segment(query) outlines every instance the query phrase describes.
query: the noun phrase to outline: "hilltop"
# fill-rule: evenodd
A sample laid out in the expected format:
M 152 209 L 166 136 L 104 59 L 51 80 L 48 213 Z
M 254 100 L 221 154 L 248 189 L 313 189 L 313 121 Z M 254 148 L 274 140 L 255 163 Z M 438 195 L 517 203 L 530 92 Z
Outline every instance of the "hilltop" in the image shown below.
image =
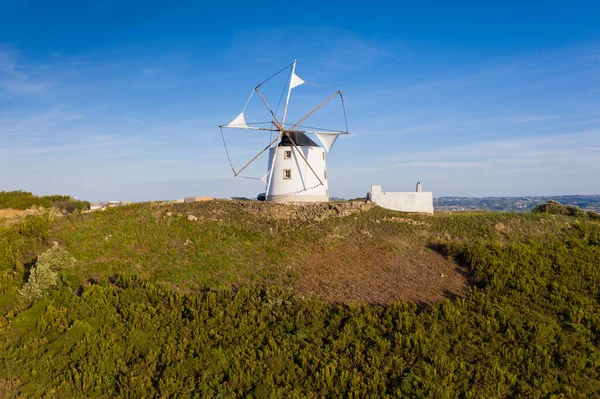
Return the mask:
M 537 209 L 538 213 L 461 212 L 418 215 L 388 211 L 363 201 L 300 205 L 218 200 L 177 204 L 142 203 L 92 212 L 55 213 L 41 210 L 0 226 L 0 396 L 5 397 L 350 397 L 592 397 L 600 393 L 600 287 L 600 223 L 596 215 L 553 204 Z
M 217 200 L 190 204 L 139 204 L 88 214 L 76 215 L 58 220 L 51 230 L 52 238 L 79 260 L 76 272 L 69 272 L 70 279 L 81 279 L 81 285 L 89 278 L 102 280 L 118 272 L 167 283 L 176 289 L 187 292 L 218 287 L 231 287 L 246 283 L 273 284 L 290 288 L 297 292 L 336 302 L 362 301 L 376 303 L 404 300 L 431 302 L 438 301 L 449 295 L 460 295 L 466 291 L 465 270 L 428 247 L 432 219 L 421 217 L 405 218 L 363 201 L 322 204 L 287 205 L 258 202 Z

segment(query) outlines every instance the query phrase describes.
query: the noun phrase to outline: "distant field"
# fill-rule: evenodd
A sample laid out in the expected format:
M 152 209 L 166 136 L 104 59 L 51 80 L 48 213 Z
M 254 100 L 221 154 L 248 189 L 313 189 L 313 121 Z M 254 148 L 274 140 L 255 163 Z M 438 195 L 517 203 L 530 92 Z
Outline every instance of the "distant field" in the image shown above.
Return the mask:
M 524 213 L 463 212 L 422 215 L 401 214 L 358 201 L 295 206 L 243 201 L 210 201 L 186 204 L 138 204 L 88 213 L 25 215 L 0 229 L 0 397 L 78 398 L 83 397 L 417 397 L 462 398 L 539 397 L 597 397 L 600 393 L 600 224 L 590 217 Z M 43 257 L 58 278 L 42 297 L 24 296 L 24 287 L 41 266 Z

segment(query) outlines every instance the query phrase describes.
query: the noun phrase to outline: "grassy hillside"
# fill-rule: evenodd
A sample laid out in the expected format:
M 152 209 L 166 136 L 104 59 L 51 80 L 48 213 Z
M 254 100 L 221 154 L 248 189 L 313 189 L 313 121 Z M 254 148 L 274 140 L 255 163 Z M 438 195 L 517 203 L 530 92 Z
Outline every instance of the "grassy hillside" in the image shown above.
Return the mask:
M 52 229 L 52 237 L 73 254 L 79 261 L 76 268 L 65 273 L 77 285 L 84 284 L 88 278 L 103 280 L 116 272 L 166 283 L 179 290 L 188 291 L 234 286 L 244 283 L 253 283 L 283 285 L 339 302 L 362 300 L 373 302 L 407 299 L 429 301 L 443 298 L 445 287 L 457 294 L 465 288 L 464 281 L 455 264 L 429 248 L 426 234 L 429 224 L 415 219 L 402 219 L 395 214 L 362 202 L 297 207 L 249 202 L 214 201 L 191 204 L 157 205 L 137 205 L 61 219 Z M 420 291 L 408 278 L 428 278 L 420 283 Z M 445 284 L 430 285 L 442 282 L 441 273 L 446 275 Z M 197 221 L 188 221 L 188 214 L 197 217 Z
M 0 397 L 330 397 L 435 397 L 440 398 L 553 397 L 591 397 L 600 396 L 600 222 L 585 216 L 497 213 L 438 214 L 434 216 L 405 215 L 362 203 L 336 203 L 299 207 L 247 202 L 216 201 L 190 204 L 142 204 L 85 214 L 76 213 L 53 220 L 46 215 L 31 216 L 19 223 L 0 228 Z

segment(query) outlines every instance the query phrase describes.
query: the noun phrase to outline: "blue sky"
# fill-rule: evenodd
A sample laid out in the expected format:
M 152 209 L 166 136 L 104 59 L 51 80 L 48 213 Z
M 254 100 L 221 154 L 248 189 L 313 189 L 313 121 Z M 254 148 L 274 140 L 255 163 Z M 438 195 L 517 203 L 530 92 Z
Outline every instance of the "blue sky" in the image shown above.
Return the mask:
M 600 194 L 600 2 L 592 2 L 432 2 L 347 2 L 235 2 L 204 4 L 189 2 L 97 2 L 86 6 L 78 2 L 33 2 L 0 0 L 0 190 L 24 189 L 39 194 L 64 193 L 91 200 L 139 200 L 180 198 L 184 196 L 253 196 L 264 190 L 259 182 L 232 178 L 217 126 L 231 121 L 241 110 L 253 86 L 297 58 L 297 73 L 303 79 L 343 90 L 351 135 L 340 138 L 328 158 L 330 195 L 350 198 L 364 195 L 372 184 L 381 184 L 386 191 L 411 191 L 418 180 L 436 196 L 494 196 Z M 234 136 L 231 148 L 233 161 L 239 167 L 268 142 L 268 137 L 250 131 L 246 137 Z M 304 85 L 294 90 L 290 110 L 294 118 L 328 96 L 331 91 Z M 332 104 L 314 122 L 340 128 L 339 108 Z M 267 161 L 263 158 L 251 172 L 257 176 L 265 171 Z M 252 104 L 259 119 L 258 104 Z

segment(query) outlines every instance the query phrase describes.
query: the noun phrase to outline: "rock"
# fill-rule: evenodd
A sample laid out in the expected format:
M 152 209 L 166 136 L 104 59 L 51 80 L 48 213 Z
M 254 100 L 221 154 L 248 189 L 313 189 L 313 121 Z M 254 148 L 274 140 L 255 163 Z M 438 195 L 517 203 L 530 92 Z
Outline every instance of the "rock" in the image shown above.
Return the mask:
M 173 215 L 173 213 L 171 212 L 167 212 L 166 215 L 167 216 L 169 217 Z
M 192 221 L 196 221 L 198 218 L 195 216 L 191 214 L 190 213 L 187 217 L 187 220 Z

